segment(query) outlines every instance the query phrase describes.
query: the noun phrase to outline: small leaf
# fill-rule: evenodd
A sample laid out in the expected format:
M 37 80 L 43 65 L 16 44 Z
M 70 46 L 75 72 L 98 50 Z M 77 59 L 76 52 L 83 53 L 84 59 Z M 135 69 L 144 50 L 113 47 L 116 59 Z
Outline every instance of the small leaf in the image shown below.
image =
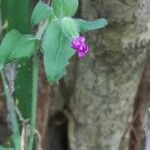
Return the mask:
M 68 39 L 62 31 L 60 24 L 58 20 L 55 20 L 55 21 L 48 25 L 43 41 L 44 57 L 44 63 L 46 75 L 49 82 L 52 83 L 58 82 L 58 80 L 62 78 L 66 73 L 66 66 L 69 64 L 69 60 L 74 53 L 74 50 L 71 48 L 70 43 L 70 39 Z
M 52 5 L 54 10 L 54 14 L 58 17 L 63 17 L 68 16 L 72 17 L 76 12 L 78 7 L 78 0 L 53 0 L 53 1 Z
M 102 18 L 103 19 L 99 19 L 94 21 L 86 21 L 79 19 L 75 19 L 77 24 L 78 24 L 80 32 L 86 32 L 92 30 L 99 29 L 104 27 L 108 24 L 107 20 Z
M 35 40 L 30 37 L 27 37 L 22 35 L 16 30 L 12 30 L 6 34 L 1 44 L 0 49 L 0 62 L 6 63 L 7 62 L 13 61 L 19 59 L 23 57 L 29 57 L 34 53 L 35 47 Z
M 31 19 L 32 24 L 35 25 L 42 21 L 43 21 L 49 18 L 52 19 L 54 16 L 55 18 L 54 14 L 53 9 L 44 3 L 45 2 L 39 1 L 35 8 L 34 8 Z

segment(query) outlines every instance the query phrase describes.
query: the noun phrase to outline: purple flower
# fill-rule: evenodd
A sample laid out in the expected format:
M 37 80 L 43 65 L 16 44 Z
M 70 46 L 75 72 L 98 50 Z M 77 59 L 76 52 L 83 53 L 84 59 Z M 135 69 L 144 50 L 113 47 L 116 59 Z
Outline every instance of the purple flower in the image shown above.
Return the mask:
M 71 45 L 72 43 L 71 47 L 76 50 L 77 53 L 79 58 L 83 58 L 83 57 L 87 55 L 85 54 L 87 54 L 89 49 L 88 46 L 85 41 L 85 37 L 80 36 L 78 37 L 77 37 L 73 39 Z

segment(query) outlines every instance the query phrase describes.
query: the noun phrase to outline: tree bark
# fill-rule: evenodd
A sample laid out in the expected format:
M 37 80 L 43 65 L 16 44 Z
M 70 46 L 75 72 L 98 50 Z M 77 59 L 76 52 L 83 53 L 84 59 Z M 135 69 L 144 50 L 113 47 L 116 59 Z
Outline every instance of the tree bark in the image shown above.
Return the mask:
M 150 28 L 149 24 L 150 16 L 149 8 L 150 6 L 150 0 L 140 0 L 136 1 L 132 0 L 118 0 L 114 1 L 106 0 L 98 0 L 94 1 L 86 0 L 82 0 L 81 13 L 84 19 L 92 20 L 101 17 L 108 19 L 109 23 L 108 27 L 102 30 L 91 32 L 86 35 L 90 48 L 90 53 L 84 60 L 80 62 L 77 71 L 78 75 L 74 93 L 71 98 L 70 105 L 71 110 L 74 117 L 74 123 L 69 123 L 75 127 L 70 127 L 69 133 L 70 137 L 69 136 L 71 150 L 119 150 L 128 149 L 129 139 L 129 134 L 125 134 L 125 138 L 122 142 L 123 135 L 132 119 L 132 117 L 134 102 L 141 76 L 147 55 L 150 37 L 149 38 Z

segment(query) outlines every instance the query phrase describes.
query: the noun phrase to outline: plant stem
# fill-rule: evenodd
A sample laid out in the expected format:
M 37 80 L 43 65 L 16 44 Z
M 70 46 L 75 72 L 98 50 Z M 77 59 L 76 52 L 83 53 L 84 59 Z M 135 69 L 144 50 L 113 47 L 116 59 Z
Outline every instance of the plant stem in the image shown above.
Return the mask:
M 37 38 L 35 39 L 41 40 L 43 34 L 45 30 L 48 23 L 48 21 L 47 21 L 43 23 L 42 22 L 41 28 L 40 26 L 37 32 L 35 37 Z
M 33 146 L 34 136 L 36 124 L 36 112 L 37 102 L 37 98 L 38 82 L 38 78 L 39 62 L 38 58 L 35 54 L 35 57 L 33 59 L 33 66 L 32 79 L 33 77 L 32 82 L 32 100 L 31 98 L 32 102 L 32 108 L 31 115 L 30 130 L 29 145 L 29 150 L 32 150 Z
M 8 81 L 5 74 L 4 70 L 1 70 L 1 76 L 4 88 L 4 90 L 6 98 L 7 107 L 9 114 L 9 118 L 11 122 L 12 130 L 13 136 L 12 134 L 12 139 L 14 143 L 15 149 L 16 150 L 20 150 L 20 136 L 18 124 L 16 112 L 15 111 L 14 100 L 11 94 L 11 90 L 10 92 Z

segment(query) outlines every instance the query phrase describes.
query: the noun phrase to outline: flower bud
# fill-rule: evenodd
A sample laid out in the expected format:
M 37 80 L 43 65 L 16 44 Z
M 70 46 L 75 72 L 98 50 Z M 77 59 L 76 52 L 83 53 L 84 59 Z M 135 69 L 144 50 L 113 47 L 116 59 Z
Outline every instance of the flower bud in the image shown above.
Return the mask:
M 64 17 L 62 20 L 62 29 L 66 36 L 72 39 L 73 38 L 79 36 L 79 31 L 78 26 L 75 21 L 71 18 L 67 17 Z

